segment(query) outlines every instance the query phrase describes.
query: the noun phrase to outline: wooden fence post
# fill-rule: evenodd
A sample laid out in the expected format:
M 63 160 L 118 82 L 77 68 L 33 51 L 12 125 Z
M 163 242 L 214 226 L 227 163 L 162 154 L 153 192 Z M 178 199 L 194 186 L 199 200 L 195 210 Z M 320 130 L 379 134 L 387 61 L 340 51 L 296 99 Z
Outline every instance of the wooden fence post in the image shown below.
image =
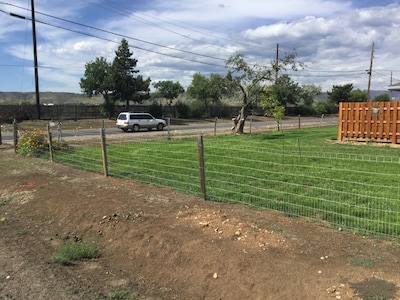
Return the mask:
M 103 121 L 103 126 L 100 131 L 101 139 L 102 156 L 103 168 L 104 176 L 108 177 L 108 165 L 106 147 L 106 137 L 105 132 L 104 123 Z
M 200 184 L 201 192 L 203 200 L 206 200 L 206 192 L 205 177 L 204 158 L 203 135 L 199 135 L 198 138 L 198 148 L 199 162 L 200 180 Z
M 397 132 L 397 125 L 400 120 L 399 119 L 399 102 L 392 102 L 391 109 L 391 120 L 392 124 L 391 129 L 391 142 L 392 144 L 396 144 L 397 142 L 397 133 L 399 133 L 400 135 L 400 132 Z
M 16 119 L 14 119 L 13 122 L 13 138 L 14 148 L 14 152 L 17 153 L 18 137 L 18 128 Z
M 301 129 L 301 116 L 302 115 L 298 114 L 298 129 Z
M 343 122 L 343 102 L 339 102 L 339 114 L 338 131 L 338 142 L 341 142 L 343 139 Z
M 54 152 L 52 140 L 52 136 L 50 128 L 50 124 L 47 124 L 48 141 L 48 142 L 50 157 L 51 162 L 54 162 Z
M 167 121 L 168 137 L 168 141 L 169 140 L 171 139 L 170 126 L 171 122 L 171 118 L 168 118 Z

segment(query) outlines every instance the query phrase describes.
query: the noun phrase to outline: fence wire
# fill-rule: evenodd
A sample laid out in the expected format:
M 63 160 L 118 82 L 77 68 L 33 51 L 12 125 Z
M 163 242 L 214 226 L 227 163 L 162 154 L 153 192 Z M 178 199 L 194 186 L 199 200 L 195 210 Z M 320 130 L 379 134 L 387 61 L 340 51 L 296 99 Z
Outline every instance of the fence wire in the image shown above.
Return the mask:
M 235 159 L 235 166 L 229 163 L 240 154 L 231 144 L 221 148 L 214 147 L 210 144 L 205 146 L 206 160 L 213 156 L 213 165 L 206 168 L 207 188 L 207 194 L 211 199 L 249 204 L 256 207 L 278 210 L 295 217 L 301 216 L 316 220 L 326 221 L 335 226 L 349 229 L 362 234 L 385 234 L 399 237 L 400 231 L 400 195 L 399 176 L 400 166 L 398 156 L 386 157 L 367 155 L 354 155 L 347 153 L 321 153 L 321 148 L 302 147 L 301 151 L 294 145 L 285 145 L 278 149 L 265 143 L 262 148 L 245 147 L 240 150 L 241 160 Z M 230 171 L 221 173 L 221 169 Z M 348 152 L 349 148 L 341 149 Z
M 276 210 L 293 217 L 303 217 L 324 222 L 336 227 L 347 229 L 359 234 L 400 236 L 400 159 L 399 150 L 391 147 L 378 147 L 334 144 L 328 147 L 315 146 L 303 141 L 301 137 L 276 139 L 268 137 L 255 139 L 249 142 L 248 138 L 232 135 L 223 138 L 206 134 L 203 141 L 206 191 L 208 200 L 243 204 L 259 208 Z M 197 134 L 189 135 L 170 136 L 165 133 L 157 135 L 138 135 L 133 133 L 122 137 L 106 136 L 106 148 L 108 167 L 108 175 L 160 186 L 167 186 L 181 192 L 201 196 L 200 185 Z M 54 161 L 72 165 L 85 170 L 104 173 L 99 130 L 99 135 L 91 137 L 77 136 L 67 141 L 60 139 Z

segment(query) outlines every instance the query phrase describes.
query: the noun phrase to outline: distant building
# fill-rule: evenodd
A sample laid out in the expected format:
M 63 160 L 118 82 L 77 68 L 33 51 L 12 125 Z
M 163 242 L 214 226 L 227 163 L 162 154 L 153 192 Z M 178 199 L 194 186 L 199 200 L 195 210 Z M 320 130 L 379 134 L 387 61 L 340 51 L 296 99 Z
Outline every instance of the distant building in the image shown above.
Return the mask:
M 391 96 L 391 100 L 393 101 L 397 99 L 397 100 L 400 99 L 399 95 L 400 93 L 400 82 L 397 83 L 393 85 L 388 86 L 388 90 L 390 91 Z
M 400 82 L 393 85 L 390 85 L 388 88 L 389 92 L 390 91 L 400 92 Z

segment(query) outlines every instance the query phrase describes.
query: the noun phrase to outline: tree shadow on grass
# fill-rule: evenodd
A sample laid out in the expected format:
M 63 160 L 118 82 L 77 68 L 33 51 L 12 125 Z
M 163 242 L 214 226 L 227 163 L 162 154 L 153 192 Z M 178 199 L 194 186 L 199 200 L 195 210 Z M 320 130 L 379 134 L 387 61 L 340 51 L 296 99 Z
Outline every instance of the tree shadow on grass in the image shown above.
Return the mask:
M 371 279 L 366 279 L 360 282 L 354 283 L 350 283 L 351 288 L 353 288 L 356 293 L 361 299 L 366 300 L 387 300 L 396 299 L 396 294 L 399 289 L 395 284 L 376 278 L 369 278 Z

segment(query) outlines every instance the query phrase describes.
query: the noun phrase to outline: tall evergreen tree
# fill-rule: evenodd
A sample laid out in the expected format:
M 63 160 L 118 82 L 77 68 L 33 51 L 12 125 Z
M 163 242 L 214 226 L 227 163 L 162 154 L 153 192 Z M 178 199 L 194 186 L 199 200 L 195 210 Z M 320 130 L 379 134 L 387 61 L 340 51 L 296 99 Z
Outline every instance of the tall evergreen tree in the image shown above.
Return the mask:
M 112 64 L 112 70 L 115 87 L 113 95 L 113 98 L 120 101 L 125 102 L 126 110 L 129 110 L 129 101 L 134 100 L 134 95 L 136 91 L 135 86 L 135 80 L 134 75 L 140 71 L 135 69 L 137 64 L 137 59 L 132 58 L 133 53 L 129 51 L 129 46 L 127 40 L 122 39 L 121 44 L 115 52 L 115 57 Z

